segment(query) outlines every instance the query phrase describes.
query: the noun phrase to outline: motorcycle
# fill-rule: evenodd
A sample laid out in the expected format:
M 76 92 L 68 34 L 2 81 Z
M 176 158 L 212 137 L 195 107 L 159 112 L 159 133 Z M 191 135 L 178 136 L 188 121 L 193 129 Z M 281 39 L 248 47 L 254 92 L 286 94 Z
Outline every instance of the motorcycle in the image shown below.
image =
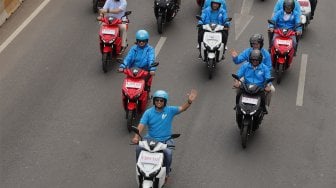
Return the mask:
M 294 55 L 295 51 L 291 37 L 292 36 L 296 36 L 296 34 L 295 29 L 301 26 L 302 26 L 301 22 L 300 24 L 296 25 L 293 30 L 287 29 L 275 28 L 273 32 L 279 35 L 274 39 L 271 49 L 271 55 L 272 65 L 276 75 L 276 79 L 278 84 L 280 84 L 284 71 L 288 69 L 290 66 L 292 62 Z M 269 23 L 273 25 L 277 24 L 272 20 L 268 20 L 268 24 Z
M 263 110 L 261 106 L 261 92 L 264 92 L 264 88 L 259 87 L 256 85 L 251 84 L 247 84 L 241 81 L 237 75 L 233 74 L 232 73 L 232 77 L 241 82 L 240 90 L 242 88 L 242 93 L 240 97 L 239 102 L 235 109 L 236 111 L 236 121 L 240 130 L 241 139 L 243 148 L 246 148 L 248 139 L 250 135 L 258 129 L 263 119 L 264 115 Z M 265 82 L 265 85 L 273 80 L 275 78 L 271 78 Z
M 224 58 L 224 54 L 226 50 L 226 46 L 222 42 L 222 33 L 223 31 L 229 29 L 225 27 L 225 26 L 213 23 L 209 23 L 211 24 L 205 24 L 201 26 L 204 31 L 203 40 L 200 45 L 201 51 L 200 49 L 202 59 L 206 64 L 208 69 L 209 79 L 212 79 L 213 73 L 216 68 L 216 63 L 220 62 Z M 231 18 L 226 18 L 225 23 L 230 21 L 233 19 Z M 196 17 L 199 21 L 202 18 L 198 15 Z
M 132 127 L 133 131 L 140 136 L 141 141 L 139 141 L 138 146 L 142 148 L 142 149 L 137 160 L 136 167 L 137 182 L 140 188 L 161 188 L 165 185 L 166 169 L 164 165 L 164 156 L 163 152 L 166 148 L 170 148 L 174 149 L 176 147 L 173 145 L 169 145 L 165 142 L 160 142 L 153 140 L 144 140 L 139 133 L 139 131 L 136 127 Z M 168 140 L 178 138 L 181 134 L 172 134 Z
M 130 133 L 131 127 L 135 125 L 136 118 L 145 111 L 149 98 L 149 91 L 146 90 L 146 80 L 150 78 L 150 73 L 146 70 L 135 67 L 131 68 L 126 68 L 123 72 L 126 76 L 123 82 L 122 89 L 122 103 L 126 114 L 125 118 L 127 119 L 127 128 Z M 151 66 L 158 66 L 158 61 Z
M 126 11 L 124 15 L 121 19 L 110 16 L 108 17 L 101 16 L 103 17 L 97 20 L 102 22 L 99 33 L 100 50 L 102 54 L 102 69 L 105 74 L 108 70 L 108 63 L 112 61 L 113 57 L 115 57 L 123 53 L 121 51 L 121 46 L 122 40 L 120 35 L 119 37 L 119 29 L 118 25 L 121 24 L 127 24 L 128 26 L 129 21 L 128 17 L 127 16 L 131 14 L 131 11 Z M 129 27 L 127 26 L 126 26 L 127 29 Z
M 93 12 L 96 13 L 97 13 L 99 9 L 101 9 L 104 5 L 106 0 L 93 0 L 93 4 L 91 5 L 93 5 L 92 9 L 93 7 Z
M 298 0 L 299 3 L 301 8 L 301 23 L 303 24 L 302 27 L 302 37 L 305 31 L 308 26 L 309 23 L 310 25 L 311 15 L 311 5 L 309 0 Z
M 175 0 L 155 0 L 154 3 L 154 13 L 157 20 L 157 25 L 158 33 L 161 34 L 162 34 L 163 30 L 163 25 L 168 22 L 172 21 L 173 19 L 176 15 L 179 9 L 178 5 L 175 2 Z

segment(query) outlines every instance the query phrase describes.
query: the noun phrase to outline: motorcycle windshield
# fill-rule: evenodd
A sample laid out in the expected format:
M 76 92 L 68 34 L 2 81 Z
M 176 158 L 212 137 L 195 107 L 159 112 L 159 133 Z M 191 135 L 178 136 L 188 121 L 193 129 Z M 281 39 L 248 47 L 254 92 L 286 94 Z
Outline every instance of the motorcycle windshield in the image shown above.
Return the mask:
M 209 32 L 205 32 L 204 35 L 203 40 L 206 45 L 212 48 L 213 48 L 218 45 L 221 44 L 222 40 L 222 36 L 221 33 L 215 33 Z

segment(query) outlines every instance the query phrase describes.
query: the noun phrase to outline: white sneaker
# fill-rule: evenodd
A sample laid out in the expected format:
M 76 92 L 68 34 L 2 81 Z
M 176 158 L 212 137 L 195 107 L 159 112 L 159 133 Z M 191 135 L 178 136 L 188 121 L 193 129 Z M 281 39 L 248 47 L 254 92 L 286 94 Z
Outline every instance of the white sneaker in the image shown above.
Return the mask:
M 197 49 L 199 49 L 200 48 L 198 43 L 197 45 Z

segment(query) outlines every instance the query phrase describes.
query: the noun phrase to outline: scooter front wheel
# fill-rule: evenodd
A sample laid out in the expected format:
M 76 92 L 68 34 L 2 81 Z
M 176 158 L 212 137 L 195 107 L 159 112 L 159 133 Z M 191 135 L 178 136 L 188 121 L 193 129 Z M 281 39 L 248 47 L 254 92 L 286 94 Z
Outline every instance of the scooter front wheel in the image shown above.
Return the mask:
M 242 130 L 241 131 L 241 135 L 242 147 L 245 148 L 246 148 L 247 144 L 248 136 L 248 132 L 249 122 L 247 120 L 243 120 Z
M 208 68 L 209 79 L 212 79 L 214 70 L 215 69 L 214 65 L 215 67 L 215 63 L 214 59 L 209 59 L 208 62 L 208 66 L 207 64 Z
M 279 64 L 278 67 L 276 74 L 276 78 L 277 84 L 280 84 L 282 79 L 284 68 L 284 64 Z
M 102 68 L 104 73 L 107 73 L 108 69 L 108 65 L 109 57 L 110 56 L 109 53 L 103 53 L 102 56 Z

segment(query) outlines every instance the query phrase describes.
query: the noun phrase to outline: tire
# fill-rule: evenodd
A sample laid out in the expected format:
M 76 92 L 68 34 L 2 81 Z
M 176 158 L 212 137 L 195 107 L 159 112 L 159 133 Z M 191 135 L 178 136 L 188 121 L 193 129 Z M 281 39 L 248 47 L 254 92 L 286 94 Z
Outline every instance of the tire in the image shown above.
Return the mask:
M 93 5 L 92 9 L 93 7 L 93 12 L 96 13 L 98 12 L 98 0 L 93 0 Z
M 214 59 L 209 59 L 208 62 L 207 67 L 208 65 L 208 73 L 209 79 L 212 79 L 214 70 L 215 69 L 214 65 L 215 67 L 215 63 Z
M 110 56 L 109 53 L 103 53 L 102 56 L 102 68 L 104 73 L 107 73 L 108 69 L 108 65 L 109 57 Z
M 246 148 L 247 144 L 248 136 L 249 122 L 247 120 L 243 120 L 242 130 L 241 131 L 241 135 L 242 147 L 245 148 Z
M 283 73 L 283 67 L 284 65 L 283 64 L 279 64 L 278 67 L 278 69 L 276 73 L 276 80 L 277 84 L 280 84 L 282 79 Z
M 163 28 L 163 20 L 162 16 L 158 16 L 157 19 L 157 28 L 158 26 L 157 30 L 158 28 L 158 33 L 161 34 L 162 34 Z
M 134 115 L 135 111 L 130 111 L 132 112 L 128 113 L 127 122 L 127 129 L 129 133 L 132 131 L 132 126 L 134 126 L 135 120 L 135 113 Z

